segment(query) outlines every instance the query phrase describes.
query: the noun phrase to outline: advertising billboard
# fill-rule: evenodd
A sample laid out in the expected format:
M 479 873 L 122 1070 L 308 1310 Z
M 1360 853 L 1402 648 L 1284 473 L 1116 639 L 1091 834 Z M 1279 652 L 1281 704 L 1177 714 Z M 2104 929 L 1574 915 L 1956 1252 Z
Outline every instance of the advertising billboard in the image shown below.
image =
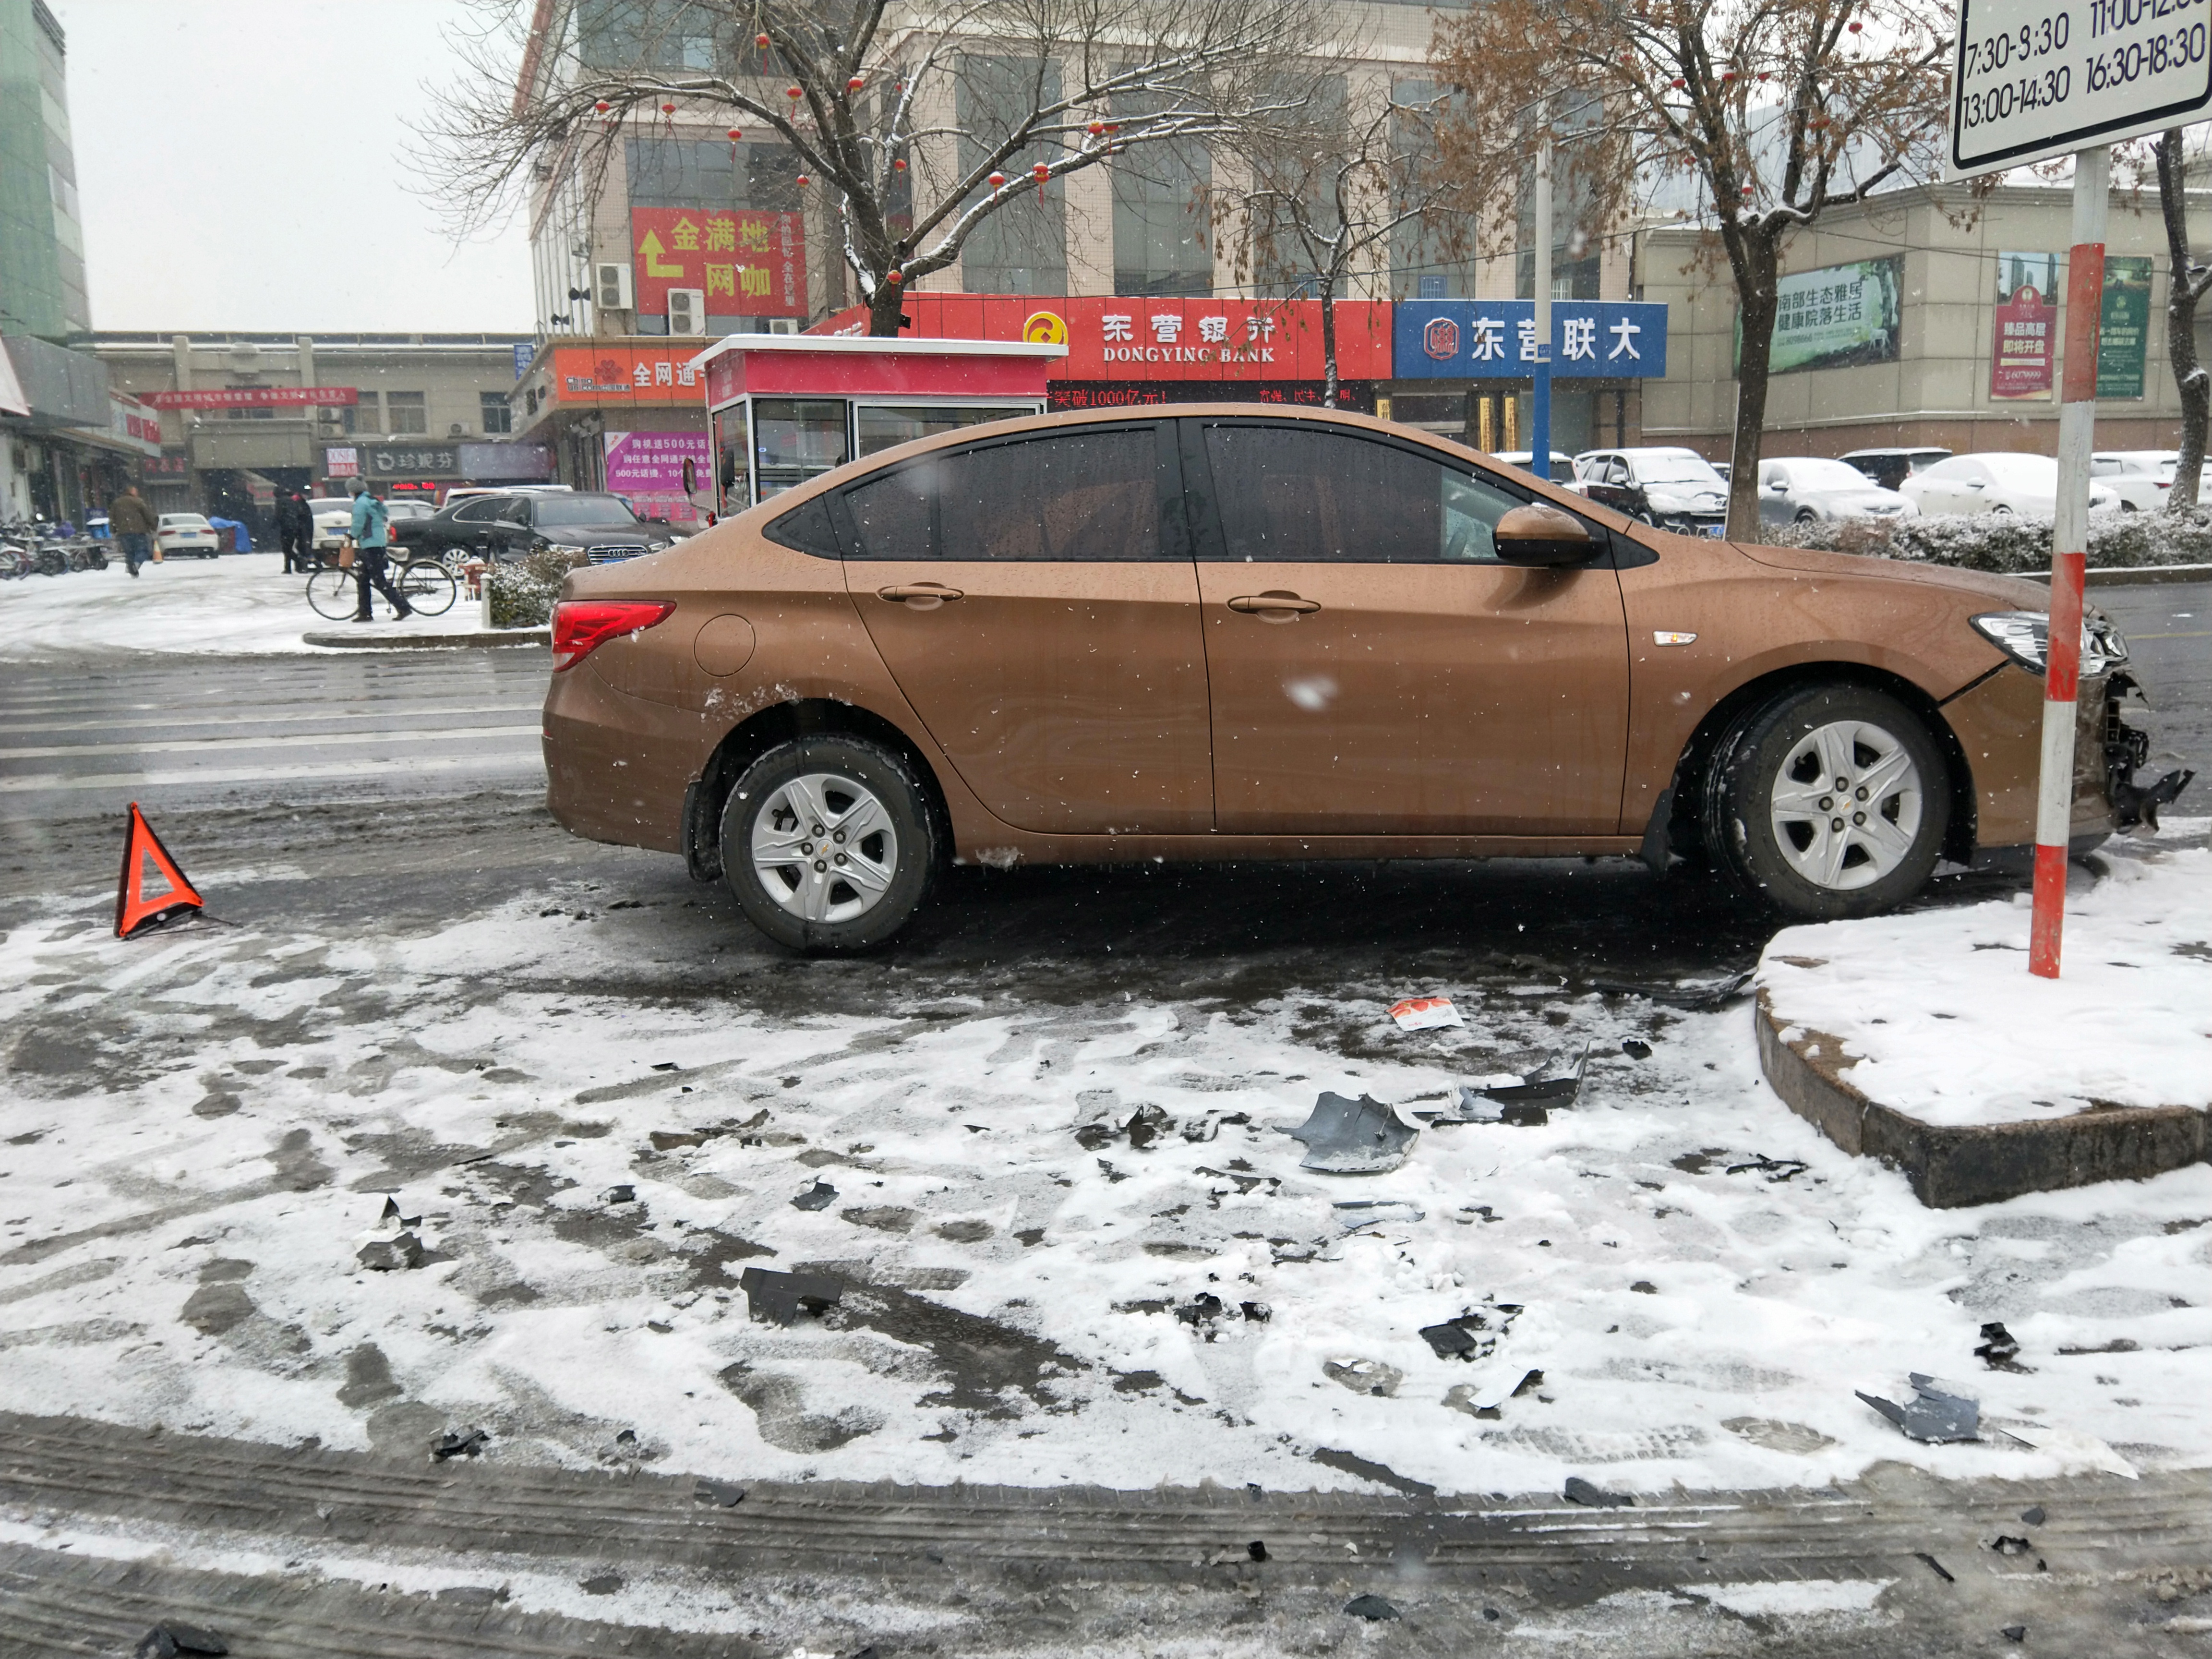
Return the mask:
M 2056 302 L 2060 258 L 2056 253 L 2003 252 L 1998 255 L 1990 387 L 1992 398 L 2013 401 L 2049 400 L 2052 394 L 2057 326 Z
M 1778 307 L 1770 356 L 1770 373 L 1776 374 L 1897 361 L 1900 351 L 1903 262 L 1900 255 L 1793 272 L 1777 280 Z M 1738 317 L 1737 363 L 1741 362 L 1741 320 Z
M 2106 261 L 2100 314 L 2100 328 L 2096 396 L 2100 399 L 2141 399 L 2144 395 L 2145 367 L 2149 329 L 2153 260 L 2146 256 L 2108 256 Z
M 554 401 L 564 404 L 701 403 L 705 392 L 700 371 L 691 361 L 701 349 L 694 343 L 671 346 L 593 345 L 555 348 L 549 385 Z
M 711 442 L 704 428 L 697 430 L 609 431 L 605 434 L 605 489 L 629 500 L 639 517 L 664 519 L 672 523 L 696 521 L 700 513 L 684 492 L 682 472 L 684 460 L 692 459 L 701 481 L 711 477 Z
M 706 314 L 720 316 L 802 316 L 808 313 L 804 220 L 800 214 L 732 210 L 641 208 L 631 211 L 635 311 L 645 315 L 665 315 L 671 287 L 702 291 Z

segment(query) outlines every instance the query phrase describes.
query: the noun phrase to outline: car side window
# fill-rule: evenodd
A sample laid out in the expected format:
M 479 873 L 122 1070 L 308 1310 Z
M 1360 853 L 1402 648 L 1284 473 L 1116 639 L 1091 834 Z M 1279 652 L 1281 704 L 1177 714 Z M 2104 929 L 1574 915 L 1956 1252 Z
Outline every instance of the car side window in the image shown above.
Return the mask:
M 1154 560 L 1162 556 L 1160 441 L 1157 428 L 1146 426 L 1077 430 L 939 453 L 855 486 L 843 495 L 863 559 L 1019 562 L 1119 562 Z
M 500 508 L 505 505 L 505 498 L 488 496 L 468 501 L 457 509 L 453 516 L 455 522 L 487 523 L 495 520 L 500 515 Z
M 1224 556 L 1231 562 L 1428 563 L 1497 562 L 1493 532 L 1498 519 L 1525 499 L 1486 479 L 1395 445 L 1324 428 L 1208 425 L 1203 437 L 1224 535 Z

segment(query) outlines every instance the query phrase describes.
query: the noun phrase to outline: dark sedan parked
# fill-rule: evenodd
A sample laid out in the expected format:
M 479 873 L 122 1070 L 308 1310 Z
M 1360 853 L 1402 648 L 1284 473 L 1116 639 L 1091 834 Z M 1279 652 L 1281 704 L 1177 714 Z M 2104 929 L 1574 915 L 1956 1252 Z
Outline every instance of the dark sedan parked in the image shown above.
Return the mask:
M 592 564 L 615 562 L 661 550 L 678 539 L 665 525 L 639 520 L 618 495 L 597 492 L 564 492 L 557 494 L 477 496 L 451 505 L 432 519 L 393 528 L 395 535 L 411 551 L 438 556 L 459 548 L 504 563 L 534 552 L 558 547 L 582 556 Z
M 1588 452 L 1575 458 L 1577 493 L 1648 525 L 1688 534 L 1722 535 L 1726 515 L 1728 484 L 1703 457 L 1688 448 L 1653 447 Z

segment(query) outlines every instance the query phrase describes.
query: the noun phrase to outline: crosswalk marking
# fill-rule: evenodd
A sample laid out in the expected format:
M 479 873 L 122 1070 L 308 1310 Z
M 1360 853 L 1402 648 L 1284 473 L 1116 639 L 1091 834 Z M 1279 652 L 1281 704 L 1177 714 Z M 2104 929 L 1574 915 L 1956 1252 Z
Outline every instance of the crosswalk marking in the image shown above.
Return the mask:
M 317 747 L 540 737 L 542 729 L 536 724 L 527 726 L 444 727 L 434 729 L 285 735 L 214 737 L 165 740 L 0 749 L 0 761 L 149 753 L 218 753 L 286 747 Z

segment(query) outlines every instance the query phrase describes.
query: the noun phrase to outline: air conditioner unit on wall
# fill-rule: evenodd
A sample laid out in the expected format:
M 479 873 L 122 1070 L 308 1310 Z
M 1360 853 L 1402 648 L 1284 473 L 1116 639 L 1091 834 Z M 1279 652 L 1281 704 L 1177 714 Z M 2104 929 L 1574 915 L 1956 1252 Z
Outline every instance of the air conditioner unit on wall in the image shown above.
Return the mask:
M 668 332 L 672 336 L 695 336 L 707 333 L 704 290 L 672 288 L 667 291 Z
M 603 262 L 593 264 L 593 303 L 602 310 L 628 310 L 632 307 L 631 269 L 627 262 Z
M 794 318 L 773 318 L 769 319 L 767 331 L 769 334 L 796 336 L 800 332 L 800 319 Z
M 458 438 L 468 435 L 470 429 L 466 424 L 459 422 L 449 423 L 448 437 Z

